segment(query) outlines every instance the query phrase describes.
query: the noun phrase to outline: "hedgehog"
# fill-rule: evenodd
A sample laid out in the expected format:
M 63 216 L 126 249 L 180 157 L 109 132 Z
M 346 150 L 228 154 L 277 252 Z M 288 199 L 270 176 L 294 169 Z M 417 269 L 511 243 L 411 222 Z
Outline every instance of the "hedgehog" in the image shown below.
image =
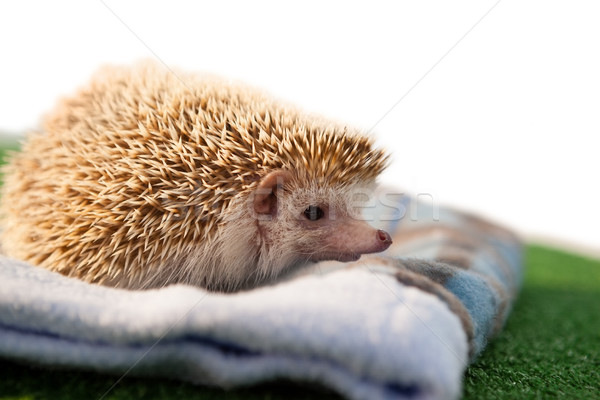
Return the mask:
M 362 255 L 386 250 L 391 244 L 390 234 L 369 225 L 360 215 L 360 198 L 375 186 L 377 177 L 387 165 L 389 156 L 358 131 L 303 112 L 271 97 L 259 90 L 213 76 L 172 70 L 149 61 L 127 66 L 103 66 L 89 82 L 72 96 L 63 98 L 42 121 L 41 128 L 27 135 L 20 152 L 13 155 L 5 167 L 0 210 L 2 217 L 1 244 L 5 255 L 87 282 L 128 289 L 150 289 L 178 283 L 193 285 L 216 291 L 231 292 L 271 282 L 284 273 L 312 261 L 330 260 L 353 261 Z

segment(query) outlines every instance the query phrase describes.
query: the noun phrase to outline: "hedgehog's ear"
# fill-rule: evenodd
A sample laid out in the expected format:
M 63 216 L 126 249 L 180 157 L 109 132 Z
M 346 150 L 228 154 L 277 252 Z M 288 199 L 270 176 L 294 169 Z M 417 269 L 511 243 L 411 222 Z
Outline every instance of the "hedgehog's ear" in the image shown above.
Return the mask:
M 255 212 L 259 214 L 267 214 L 275 216 L 277 213 L 277 196 L 282 192 L 284 184 L 291 179 L 291 173 L 283 170 L 277 170 L 268 174 L 261 179 L 254 193 L 253 203 Z

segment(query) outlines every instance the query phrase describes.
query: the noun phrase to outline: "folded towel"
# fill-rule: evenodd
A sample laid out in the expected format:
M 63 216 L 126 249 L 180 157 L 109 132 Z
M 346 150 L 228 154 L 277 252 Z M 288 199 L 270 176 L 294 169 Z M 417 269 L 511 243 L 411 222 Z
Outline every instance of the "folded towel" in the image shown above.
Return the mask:
M 234 294 L 211 293 L 198 288 L 181 285 L 146 291 L 128 291 L 89 284 L 0 256 L 0 356 L 40 364 L 70 366 L 128 375 L 169 377 L 204 384 L 231 387 L 281 378 L 320 383 L 352 399 L 416 399 L 453 398 L 460 396 L 463 370 L 485 346 L 489 338 L 501 328 L 521 283 L 521 245 L 513 234 L 480 218 L 448 209 L 440 209 L 404 196 L 381 192 L 379 205 L 370 210 L 369 219 L 392 234 L 394 243 L 383 255 L 364 258 L 354 263 L 321 262 L 283 278 L 277 284 Z

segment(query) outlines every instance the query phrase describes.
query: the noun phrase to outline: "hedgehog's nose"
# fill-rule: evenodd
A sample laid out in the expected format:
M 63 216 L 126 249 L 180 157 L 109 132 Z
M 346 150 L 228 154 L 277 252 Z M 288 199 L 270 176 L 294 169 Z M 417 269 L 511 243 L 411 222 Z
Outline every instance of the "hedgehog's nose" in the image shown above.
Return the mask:
M 392 242 L 391 236 L 385 231 L 383 230 L 377 230 L 377 233 L 376 231 L 378 241 L 382 242 L 383 244 L 387 245 L 389 245 L 385 247 L 387 248 Z

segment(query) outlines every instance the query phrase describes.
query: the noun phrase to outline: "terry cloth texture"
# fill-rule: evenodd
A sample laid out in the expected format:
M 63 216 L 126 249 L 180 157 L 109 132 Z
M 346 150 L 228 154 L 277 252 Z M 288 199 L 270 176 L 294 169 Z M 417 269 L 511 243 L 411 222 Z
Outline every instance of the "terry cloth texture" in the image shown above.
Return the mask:
M 351 263 L 325 262 L 311 265 L 273 285 L 235 294 L 210 293 L 198 288 L 181 285 L 146 291 L 128 291 L 89 284 L 11 259 L 0 257 L 0 356 L 32 363 L 73 367 L 140 376 L 163 376 L 204 384 L 231 387 L 282 378 L 320 383 L 351 399 L 452 399 L 460 396 L 464 369 L 503 325 L 518 290 L 522 277 L 521 244 L 512 233 L 477 217 L 433 206 L 389 191 L 378 193 L 378 205 L 366 212 L 373 224 L 389 231 L 395 243 L 384 253 Z

